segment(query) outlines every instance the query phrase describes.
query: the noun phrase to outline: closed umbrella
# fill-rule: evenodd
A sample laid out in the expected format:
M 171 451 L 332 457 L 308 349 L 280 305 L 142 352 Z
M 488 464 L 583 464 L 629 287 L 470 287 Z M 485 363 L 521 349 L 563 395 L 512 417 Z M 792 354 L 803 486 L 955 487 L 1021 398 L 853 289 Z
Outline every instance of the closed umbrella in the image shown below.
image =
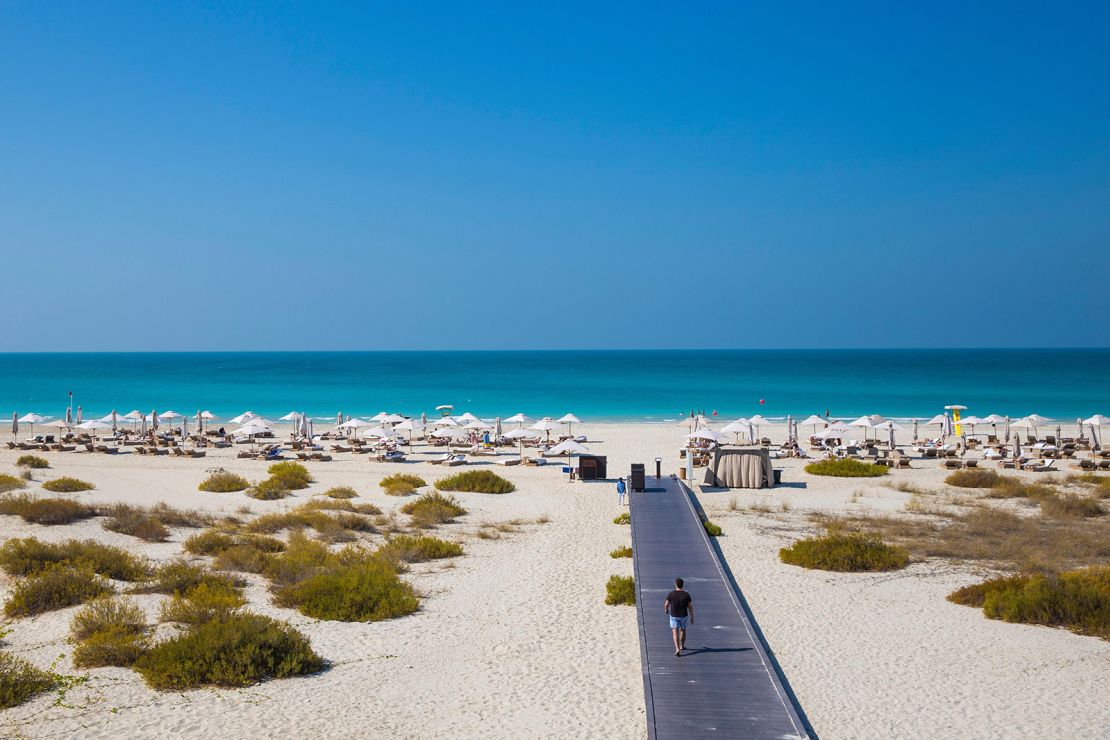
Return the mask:
M 1004 422 L 1005 438 L 1005 442 L 1009 443 L 1010 439 L 1011 429 L 1010 431 L 1011 423 L 1011 418 L 1007 415 Z
M 17 413 L 13 411 L 12 418 L 12 431 L 13 439 L 17 437 L 18 433 L 19 423 L 17 417 Z
M 72 423 L 72 409 L 67 407 L 65 419 L 65 425 L 69 427 Z
M 159 424 L 159 417 L 156 410 L 152 410 L 150 415 L 151 423 L 151 431 L 156 432 L 158 428 Z
M 182 416 L 182 425 L 181 429 L 182 443 L 186 440 L 188 436 L 188 417 Z
M 1096 414 L 1084 421 L 1092 428 L 1092 439 L 1097 446 L 1101 449 L 1101 426 L 1110 425 L 1110 418 L 1100 414 Z M 1096 426 L 1098 429 L 1098 435 L 1095 434 Z
M 202 413 L 199 409 L 196 415 L 197 434 L 204 435 L 204 430 L 203 420 L 204 418 Z
M 146 436 L 147 432 L 147 418 L 145 415 L 141 415 L 140 420 L 141 424 L 140 433 L 141 436 Z
M 914 417 L 912 421 L 913 427 L 913 439 L 915 443 L 918 438 L 918 419 Z
M 494 431 L 495 439 L 499 439 L 503 435 L 502 426 L 502 421 L 500 417 L 496 417 L 494 423 L 495 427 Z
M 83 413 L 82 406 L 78 404 L 77 410 L 76 423 L 81 425 L 83 418 Z
M 1021 452 L 1020 435 L 1014 433 L 1013 438 L 1013 459 L 1016 460 L 1020 458 Z

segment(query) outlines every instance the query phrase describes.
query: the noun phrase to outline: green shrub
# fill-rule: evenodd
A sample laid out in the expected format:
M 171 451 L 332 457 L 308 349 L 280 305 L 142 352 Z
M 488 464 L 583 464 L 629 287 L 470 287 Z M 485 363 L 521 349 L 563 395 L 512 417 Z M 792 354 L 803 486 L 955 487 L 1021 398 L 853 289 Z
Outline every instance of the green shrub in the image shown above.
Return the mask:
M 301 529 L 309 527 L 315 530 L 323 539 L 332 542 L 350 541 L 354 539 L 351 531 L 375 531 L 372 523 L 363 516 L 352 513 L 356 511 L 379 511 L 371 505 L 357 506 L 345 501 L 332 501 L 324 499 L 317 499 L 285 512 L 268 514 L 257 517 L 246 527 L 253 532 L 275 533 L 286 529 Z M 340 509 L 339 513 L 332 515 L 320 509 Z
M 1103 499 L 1110 498 L 1110 475 L 1103 475 L 1090 472 L 1068 475 L 1064 482 L 1077 485 L 1093 486 L 1095 490 L 1094 492 L 1096 496 Z
M 357 497 L 357 493 L 354 488 L 347 486 L 338 486 L 329 489 L 323 493 L 324 495 L 333 499 L 349 499 Z
M 50 674 L 38 669 L 23 659 L 6 652 L 0 651 L 0 709 L 6 709 L 20 705 L 39 694 L 50 690 L 56 686 L 57 680 Z
M 133 589 L 133 593 L 158 593 L 171 595 L 184 593 L 202 584 L 206 584 L 211 588 L 239 588 L 243 583 L 236 578 L 227 574 L 211 573 L 204 568 L 179 559 L 164 564 L 157 569 L 152 578 Z
M 708 535 L 712 537 L 718 537 L 722 535 L 722 530 L 720 526 L 707 519 L 703 524 L 705 530 Z
M 609 605 L 635 605 L 636 599 L 634 580 L 631 576 L 621 576 L 613 575 L 609 579 L 606 585 L 607 594 L 604 602 Z
M 21 455 L 16 461 L 16 466 L 34 469 L 45 469 L 50 467 L 48 460 L 39 456 L 31 455 Z
M 159 503 L 148 507 L 134 506 L 129 504 L 117 503 L 98 507 L 98 513 L 105 516 L 123 521 L 140 520 L 144 518 L 153 519 L 168 527 L 198 528 L 211 525 L 215 519 L 211 514 L 202 511 L 178 509 L 163 503 Z M 127 535 L 132 532 L 122 531 Z
M 312 481 L 311 475 L 306 467 L 299 463 L 291 461 L 276 462 L 268 468 L 270 478 L 277 481 L 284 488 L 288 490 L 299 490 L 307 488 Z
M 196 555 L 215 555 L 237 544 L 237 540 L 234 535 L 226 531 L 218 529 L 211 529 L 191 536 L 184 541 L 183 546 L 186 551 Z
M 307 616 L 319 619 L 354 622 L 373 622 L 403 616 L 418 610 L 419 602 L 414 589 L 398 577 L 396 571 L 381 559 L 367 559 L 332 568 L 280 589 L 275 598 L 277 605 L 297 608 Z
M 966 488 L 992 488 L 998 485 L 1001 477 L 993 470 L 972 468 L 955 471 L 947 476 L 944 482 L 949 485 Z
M 137 660 L 134 667 L 152 688 L 167 690 L 191 689 L 206 685 L 237 687 L 248 686 L 267 679 L 282 678 L 313 673 L 323 668 L 324 662 L 312 649 L 307 638 L 286 623 L 263 616 L 249 613 L 238 613 L 230 616 L 201 623 L 188 629 L 185 633 L 154 646 Z
M 435 483 L 435 487 L 442 491 L 473 492 L 497 494 L 509 493 L 515 490 L 514 484 L 489 470 L 468 470 L 443 478 Z
M 622 546 L 613 550 L 609 553 L 611 558 L 617 559 L 618 558 L 631 558 L 633 555 L 633 550 L 631 546 Z
M 272 557 L 265 563 L 262 574 L 276 586 L 286 586 L 303 580 L 322 571 L 326 567 L 337 562 L 335 557 L 323 543 L 309 538 L 300 532 L 293 532 L 289 538 L 289 542 L 284 553 Z
M 850 458 L 842 458 L 840 459 L 829 459 L 817 461 L 806 465 L 804 469 L 808 473 L 816 475 L 842 477 L 880 477 L 888 474 L 888 467 L 864 462 Z
M 111 593 L 113 589 L 109 583 L 95 574 L 90 568 L 77 568 L 64 564 L 52 563 L 32 575 L 16 583 L 4 608 L 5 614 L 10 617 L 30 616 L 83 603 L 99 596 Z
M 1105 512 L 1101 505 L 1096 500 L 1073 494 L 1067 494 L 1059 496 L 1051 496 L 1040 499 L 1041 512 L 1046 516 L 1060 518 L 1093 518 L 1102 516 Z
M 315 498 L 305 503 L 293 511 L 310 511 L 317 510 L 334 511 L 356 513 L 366 515 L 378 515 L 382 513 L 380 508 L 371 503 L 353 503 L 347 500 L 328 500 L 320 498 Z
M 404 481 L 394 481 L 383 487 L 385 495 L 394 496 L 406 496 L 415 493 L 416 489 L 411 483 Z
M 130 598 L 103 596 L 92 600 L 76 613 L 71 621 L 71 635 L 78 640 L 85 640 L 95 633 L 113 630 L 140 633 L 144 631 L 147 626 L 144 613 Z
M 269 561 L 270 553 L 251 543 L 244 542 L 230 547 L 219 552 L 215 558 L 214 565 L 217 569 L 252 573 L 261 573 Z
M 463 552 L 463 547 L 459 543 L 450 542 L 431 536 L 398 535 L 388 539 L 386 543 L 379 549 L 379 553 L 388 559 L 412 563 L 461 556 Z
M 416 475 L 399 473 L 388 476 L 382 479 L 379 484 L 388 494 L 391 487 L 401 490 L 406 488 L 410 491 L 415 491 L 416 489 L 427 485 L 426 481 L 421 477 Z
M 623 512 L 613 519 L 613 524 L 624 525 L 630 525 L 630 516 L 629 512 Z
M 211 492 L 236 492 L 245 490 L 250 487 L 249 481 L 243 477 L 237 474 L 224 470 L 219 470 L 212 473 L 203 481 L 199 484 L 198 489 L 202 491 Z
M 1026 482 L 1016 476 L 998 476 L 997 482 L 986 495 L 991 498 L 1027 498 L 1038 500 L 1055 496 L 1055 490 L 1049 484 L 1034 482 Z
M 908 552 L 901 548 L 885 544 L 878 537 L 862 533 L 843 532 L 830 530 L 826 535 L 800 540 L 780 550 L 780 559 L 785 563 L 807 568 L 841 572 L 888 571 L 904 568 L 909 562 Z
M 234 613 L 247 602 L 236 589 L 202 583 L 183 593 L 175 594 L 170 600 L 163 603 L 160 612 L 160 621 L 197 624 L 219 618 L 226 618 Z
M 1110 566 L 1093 566 L 1088 568 L 1058 574 L 1037 574 L 1013 576 L 993 579 L 959 589 L 947 597 L 954 603 L 983 608 L 986 617 L 1003 621 L 1064 627 L 1074 632 L 1110 639 Z
M 65 476 L 55 479 L 42 482 L 42 487 L 50 492 L 65 493 L 81 492 L 95 489 L 94 484 L 73 477 Z
M 133 509 L 115 515 L 106 520 L 102 525 L 107 530 L 130 535 L 149 542 L 165 542 L 169 537 L 169 529 L 158 519 L 137 509 Z
M 24 479 L 4 473 L 0 473 L 0 493 L 7 493 L 14 490 L 22 489 L 26 487 L 26 483 Z
M 464 515 L 468 512 L 453 496 L 445 496 L 438 491 L 432 491 L 404 504 L 400 509 L 402 513 L 410 515 L 414 525 L 423 528 L 429 528 L 441 524 L 453 522 L 455 517 Z
M 120 629 L 108 629 L 93 634 L 76 645 L 73 656 L 74 665 L 79 668 L 87 668 L 109 666 L 128 667 L 134 664 L 145 652 L 149 646 L 149 639 L 144 632 L 132 632 Z
M 258 500 L 277 500 L 291 495 L 288 488 L 282 480 L 278 478 L 271 477 L 257 483 L 247 491 L 247 495 Z
M 87 568 L 98 574 L 117 580 L 133 581 L 145 578 L 149 573 L 149 566 L 145 560 L 122 549 L 90 540 L 79 541 L 73 539 L 60 543 L 45 543 L 33 538 L 11 539 L 0 546 L 0 568 L 10 575 L 27 575 L 39 572 L 53 564 L 63 564 Z
M 24 494 L 0 497 L 0 514 L 18 515 L 26 522 L 47 525 L 61 525 L 96 516 L 98 512 L 95 507 L 68 498 L 34 498 Z

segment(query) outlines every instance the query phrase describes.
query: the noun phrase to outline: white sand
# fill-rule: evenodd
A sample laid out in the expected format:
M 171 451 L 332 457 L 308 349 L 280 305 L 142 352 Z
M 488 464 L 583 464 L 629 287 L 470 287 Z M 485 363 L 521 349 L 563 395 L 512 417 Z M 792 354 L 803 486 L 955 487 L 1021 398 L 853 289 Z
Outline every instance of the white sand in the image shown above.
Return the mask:
M 509 495 L 460 494 L 470 513 L 440 535 L 463 541 L 468 554 L 456 560 L 417 566 L 406 577 L 426 596 L 419 613 L 376 625 L 319 622 L 271 605 L 263 580 L 254 577 L 247 593 L 254 610 L 286 619 L 306 633 L 332 668 L 316 676 L 269 682 L 249 689 L 158 694 L 128 669 L 74 670 L 66 638 L 73 608 L 15 622 L 6 648 L 44 668 L 89 678 L 60 701 L 52 693 L 0 714 L 0 734 L 33 736 L 146 737 L 159 735 L 282 736 L 317 734 L 340 737 L 574 736 L 642 737 L 646 734 L 635 611 L 603 605 L 605 579 L 612 574 L 631 574 L 631 560 L 611 560 L 607 552 L 630 541 L 628 528 L 609 523 L 619 511 L 611 484 L 567 483 L 557 467 L 529 468 L 496 468 L 520 487 Z M 787 481 L 807 484 L 768 492 L 700 492 L 702 504 L 727 533 L 719 541 L 766 637 L 818 733 L 824 737 L 1053 737 L 1110 735 L 1105 687 L 1110 683 L 1110 643 L 1057 630 L 985 620 L 980 611 L 951 604 L 943 598 L 951 589 L 976 580 L 974 569 L 938 563 L 916 564 L 896 574 L 862 575 L 806 571 L 779 563 L 776 551 L 809 527 L 808 510 L 901 510 L 909 495 L 873 483 L 808 477 L 798 461 L 779 462 Z M 35 478 L 75 475 L 98 485 L 76 499 L 170 504 L 232 513 L 245 504 L 255 513 L 287 508 L 333 485 L 354 485 L 362 497 L 387 510 L 403 502 L 381 494 L 376 481 L 399 469 L 433 480 L 446 472 L 427 463 L 399 466 L 367 462 L 366 456 L 337 455 L 334 462 L 309 464 L 318 481 L 292 499 L 261 503 L 240 494 L 203 493 L 195 489 L 209 468 L 221 466 L 256 479 L 264 476 L 265 462 L 234 459 L 234 450 L 219 450 L 200 460 L 48 452 L 53 467 Z M 610 475 L 626 474 L 629 462 L 665 457 L 664 470 L 673 472 L 683 432 L 670 424 L 583 425 L 594 451 L 609 456 Z M 31 526 L 14 517 L 0 517 L 0 538 L 33 535 L 48 541 L 90 536 L 162 560 L 177 556 L 190 530 L 174 530 L 171 543 L 151 544 L 103 530 L 98 519 L 62 527 Z M 479 524 L 543 516 L 551 522 L 526 525 L 494 542 L 474 537 Z M 940 488 L 943 474 L 935 462 L 894 475 L 922 486 Z M 729 510 L 729 500 L 771 504 L 774 514 Z M 11 471 L 17 451 L 0 450 L 0 471 Z M 163 596 L 140 598 L 152 619 Z

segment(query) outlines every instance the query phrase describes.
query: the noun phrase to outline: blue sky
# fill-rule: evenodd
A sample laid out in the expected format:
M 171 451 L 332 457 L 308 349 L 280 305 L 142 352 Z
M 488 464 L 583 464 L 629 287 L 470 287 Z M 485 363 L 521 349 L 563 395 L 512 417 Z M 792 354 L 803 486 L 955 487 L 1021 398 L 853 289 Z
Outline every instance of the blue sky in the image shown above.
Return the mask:
M 0 217 L 4 311 L 0 350 L 395 349 L 428 348 L 1106 346 L 1110 337 L 1110 5 L 1100 3 L 750 4 L 390 4 L 353 9 L 342 4 L 6 3 L 0 7 Z

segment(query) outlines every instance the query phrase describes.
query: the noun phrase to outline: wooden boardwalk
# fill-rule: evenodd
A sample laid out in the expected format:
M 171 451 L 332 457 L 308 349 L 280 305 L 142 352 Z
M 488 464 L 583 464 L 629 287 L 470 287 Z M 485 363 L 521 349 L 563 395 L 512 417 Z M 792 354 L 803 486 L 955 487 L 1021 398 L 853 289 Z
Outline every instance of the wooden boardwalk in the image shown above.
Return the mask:
M 633 492 L 630 499 L 637 605 L 649 738 L 813 738 L 814 734 L 769 652 L 727 567 L 705 533 L 691 496 L 681 481 L 648 477 L 646 492 Z M 682 577 L 694 600 L 696 623 L 689 629 L 684 656 L 676 658 L 663 603 L 675 577 Z

